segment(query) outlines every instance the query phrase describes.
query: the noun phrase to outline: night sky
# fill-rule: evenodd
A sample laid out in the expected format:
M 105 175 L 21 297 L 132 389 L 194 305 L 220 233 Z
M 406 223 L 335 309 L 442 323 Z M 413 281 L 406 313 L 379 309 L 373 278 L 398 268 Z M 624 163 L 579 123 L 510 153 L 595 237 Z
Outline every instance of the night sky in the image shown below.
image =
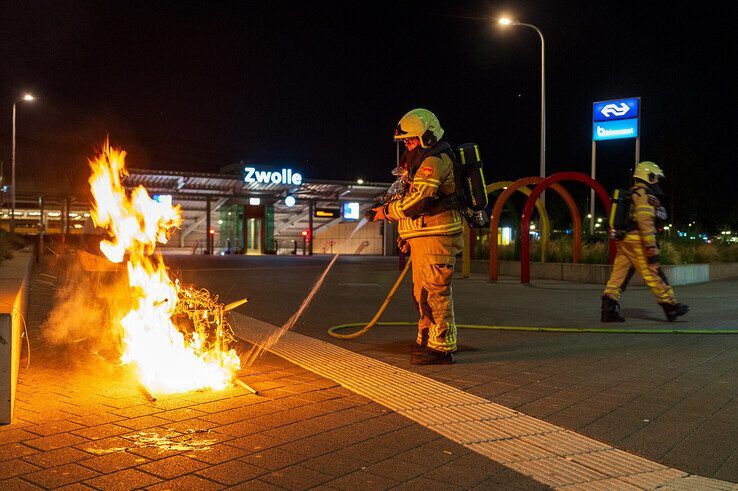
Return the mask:
M 424 106 L 437 113 L 452 144 L 474 141 L 481 145 L 488 182 L 538 174 L 540 43 L 534 31 L 521 27 L 502 28 L 470 17 L 494 17 L 503 13 L 540 27 L 546 37 L 548 148 L 548 172 L 575 170 L 589 173 L 592 101 L 635 96 L 642 97 L 642 158 L 661 163 L 667 174 L 665 188 L 677 223 L 696 219 L 709 228 L 738 227 L 736 151 L 736 64 L 738 45 L 731 2 L 629 2 L 625 1 L 427 2 L 353 2 L 141 2 L 7 1 L 0 2 L 0 156 L 9 177 L 11 101 L 28 90 L 39 98 L 31 105 L 19 103 L 17 163 L 21 187 L 56 186 L 79 192 L 87 176 L 85 159 L 106 134 L 129 151 L 131 167 L 216 172 L 223 166 L 241 161 L 295 167 L 309 179 L 368 179 L 389 182 L 395 151 L 391 136 L 398 119 L 410 108 Z M 633 140 L 598 144 L 598 175 L 607 189 L 625 186 L 633 160 Z

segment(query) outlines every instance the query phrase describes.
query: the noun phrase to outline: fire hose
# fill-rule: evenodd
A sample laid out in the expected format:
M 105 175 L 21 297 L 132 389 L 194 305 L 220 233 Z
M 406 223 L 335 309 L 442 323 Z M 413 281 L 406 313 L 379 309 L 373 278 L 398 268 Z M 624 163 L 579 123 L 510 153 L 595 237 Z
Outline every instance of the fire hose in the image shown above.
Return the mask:
M 738 329 L 637 329 L 554 327 L 511 326 L 466 324 L 457 324 L 457 328 L 498 331 L 524 331 L 570 333 L 603 333 L 614 334 L 618 333 L 641 334 L 738 334 Z M 342 324 L 330 327 L 327 332 L 330 336 L 340 339 L 355 339 L 365 334 L 375 326 L 417 326 L 417 322 L 383 322 L 379 321 L 406 275 L 412 262 L 408 260 L 405 266 L 379 309 L 369 323 L 352 323 Z M 359 327 L 359 330 L 349 334 L 341 334 L 336 331 Z

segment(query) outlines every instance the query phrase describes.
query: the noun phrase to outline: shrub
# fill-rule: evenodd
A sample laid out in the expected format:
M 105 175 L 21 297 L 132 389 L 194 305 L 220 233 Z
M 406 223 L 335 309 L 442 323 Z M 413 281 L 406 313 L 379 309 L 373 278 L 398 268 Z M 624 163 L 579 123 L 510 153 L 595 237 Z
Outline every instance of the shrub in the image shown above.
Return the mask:
M 606 264 L 608 257 L 608 244 L 604 242 L 595 242 L 593 243 L 589 243 L 583 244 L 582 250 L 581 261 L 582 263 L 591 264 Z

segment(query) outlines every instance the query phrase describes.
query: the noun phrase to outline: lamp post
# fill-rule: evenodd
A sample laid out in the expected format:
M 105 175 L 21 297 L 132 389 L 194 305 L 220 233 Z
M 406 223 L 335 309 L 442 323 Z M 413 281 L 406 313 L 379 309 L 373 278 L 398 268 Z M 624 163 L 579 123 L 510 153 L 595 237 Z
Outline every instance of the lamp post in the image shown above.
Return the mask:
M 10 226 L 10 232 L 14 234 L 15 226 L 15 216 L 16 194 L 16 181 L 15 177 L 16 159 L 16 105 L 18 101 L 32 102 L 35 98 L 30 94 L 26 93 L 21 99 L 14 100 L 12 107 L 12 135 L 11 158 L 11 203 Z
M 541 42 L 541 91 L 540 102 L 541 106 L 540 113 L 540 166 L 539 173 L 541 178 L 546 178 L 546 137 L 545 94 L 545 43 L 543 34 L 537 26 L 530 24 L 516 21 L 506 17 L 498 19 L 498 23 L 503 26 L 521 26 L 530 28 L 536 31 L 540 38 Z M 545 206 L 545 192 L 540 197 Z

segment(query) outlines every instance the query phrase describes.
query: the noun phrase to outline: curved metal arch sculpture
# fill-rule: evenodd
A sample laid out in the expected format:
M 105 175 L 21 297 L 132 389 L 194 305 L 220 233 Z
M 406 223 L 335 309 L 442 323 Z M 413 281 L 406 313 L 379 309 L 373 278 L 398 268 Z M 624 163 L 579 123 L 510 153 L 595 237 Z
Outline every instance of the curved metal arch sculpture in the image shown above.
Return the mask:
M 529 229 L 534 204 L 542 192 L 549 188 L 554 188 L 560 181 L 574 181 L 582 183 L 593 189 L 598 196 L 605 209 L 606 215 L 610 214 L 610 197 L 602 185 L 585 174 L 571 171 L 572 172 L 562 172 L 554 174 L 540 181 L 525 203 L 521 221 L 521 230 Z M 522 234 L 521 241 L 521 283 L 526 284 L 530 283 L 530 234 Z M 614 256 L 615 246 L 614 240 L 610 238 L 609 260 L 611 264 Z M 580 230 L 579 236 L 581 241 L 581 221 L 579 222 Z
M 508 201 L 510 196 L 516 191 L 520 192 L 527 197 L 531 194 L 532 190 L 525 186 L 519 186 L 514 190 L 501 199 L 510 187 L 515 185 L 516 181 L 498 181 L 486 186 L 486 191 L 488 195 L 501 190 L 503 191 L 497 196 L 490 221 L 494 220 L 495 226 L 490 223 L 490 259 L 494 250 L 495 259 L 497 256 L 499 248 L 497 241 L 497 234 L 502 208 L 507 206 L 514 213 L 514 209 Z M 550 233 L 550 220 L 546 209 L 542 200 L 538 199 L 535 204 L 536 208 L 541 219 L 542 239 L 542 255 L 545 259 Z M 498 210 L 497 205 L 499 201 L 501 204 Z M 520 217 L 516 215 L 516 220 Z
M 500 181 L 506 183 L 503 187 L 507 187 L 497 199 L 493 208 L 490 224 L 490 254 L 489 277 L 490 281 L 497 281 L 499 268 L 497 237 L 497 232 L 501 210 L 513 193 L 522 192 L 528 196 L 526 204 L 531 201 L 530 197 L 533 193 L 527 186 L 533 184 L 538 184 L 544 180 L 537 176 L 520 179 L 514 182 Z M 565 188 L 554 183 L 551 187 L 564 200 L 569 210 L 572 219 L 574 240 L 573 247 L 573 261 L 578 263 L 581 257 L 582 235 L 582 225 L 579 210 L 574 200 Z M 541 217 L 542 225 L 541 245 L 542 253 L 542 263 L 545 259 L 548 244 L 550 227 L 549 218 L 545 208 L 539 199 L 540 193 L 535 199 L 535 205 Z M 524 228 L 521 219 L 520 238 L 529 238 L 530 218 Z M 488 193 L 493 185 L 489 185 L 487 189 Z M 529 213 L 532 213 L 532 208 Z

